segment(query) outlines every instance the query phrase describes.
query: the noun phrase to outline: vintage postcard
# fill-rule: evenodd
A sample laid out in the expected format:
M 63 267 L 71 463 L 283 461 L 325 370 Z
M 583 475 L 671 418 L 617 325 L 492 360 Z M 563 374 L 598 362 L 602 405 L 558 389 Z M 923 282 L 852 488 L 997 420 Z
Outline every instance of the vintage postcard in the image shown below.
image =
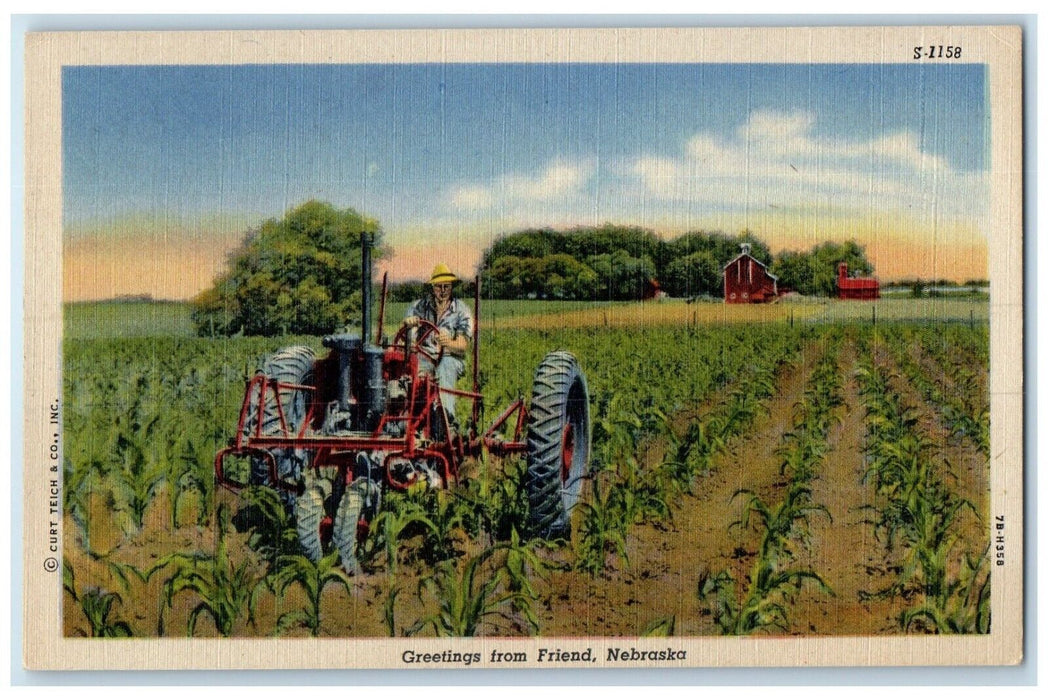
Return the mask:
M 766 666 L 1018 665 L 1023 649 L 1022 32 L 1014 26 L 42 33 L 26 37 L 24 661 L 28 669 L 466 669 Z

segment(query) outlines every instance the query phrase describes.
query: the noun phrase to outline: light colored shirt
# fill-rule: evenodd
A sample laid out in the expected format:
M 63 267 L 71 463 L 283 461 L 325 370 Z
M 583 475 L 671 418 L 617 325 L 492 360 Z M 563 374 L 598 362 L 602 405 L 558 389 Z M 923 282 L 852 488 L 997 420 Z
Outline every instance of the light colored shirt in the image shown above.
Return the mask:
M 415 316 L 433 323 L 439 328 L 450 333 L 455 337 L 465 337 L 472 341 L 474 322 L 470 309 L 463 301 L 457 298 L 452 298 L 446 310 L 438 320 L 434 299 L 428 295 L 410 305 L 405 314 L 405 318 Z M 423 344 L 423 349 L 434 354 L 438 351 L 439 347 L 436 342 L 435 334 L 431 334 Z

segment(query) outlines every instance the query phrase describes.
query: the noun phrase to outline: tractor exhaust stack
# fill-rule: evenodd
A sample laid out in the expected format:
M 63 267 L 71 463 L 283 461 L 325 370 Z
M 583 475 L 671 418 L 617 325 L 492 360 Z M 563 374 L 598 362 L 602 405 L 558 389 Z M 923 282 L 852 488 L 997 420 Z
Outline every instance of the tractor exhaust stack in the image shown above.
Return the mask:
M 372 269 L 371 251 L 374 240 L 373 232 L 361 231 L 362 275 L 361 285 L 362 291 L 362 305 L 361 338 L 366 343 L 370 338 L 371 323 Z

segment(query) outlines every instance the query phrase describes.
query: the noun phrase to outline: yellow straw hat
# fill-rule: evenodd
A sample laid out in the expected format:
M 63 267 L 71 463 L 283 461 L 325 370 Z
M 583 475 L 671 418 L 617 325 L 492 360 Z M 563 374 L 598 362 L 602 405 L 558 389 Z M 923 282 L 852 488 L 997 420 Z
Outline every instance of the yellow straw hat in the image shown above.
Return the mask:
M 433 270 L 430 282 L 432 284 L 453 283 L 458 281 L 458 279 L 444 263 L 438 263 Z

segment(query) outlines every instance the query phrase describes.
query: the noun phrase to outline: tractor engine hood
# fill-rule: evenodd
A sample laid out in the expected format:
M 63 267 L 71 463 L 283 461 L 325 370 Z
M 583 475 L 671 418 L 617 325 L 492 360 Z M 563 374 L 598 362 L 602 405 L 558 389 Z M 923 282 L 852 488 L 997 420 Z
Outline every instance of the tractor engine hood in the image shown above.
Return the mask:
M 386 388 L 383 376 L 383 348 L 362 341 L 360 336 L 352 334 L 337 334 L 324 337 L 322 341 L 324 346 L 333 350 L 338 355 L 338 409 L 340 413 L 349 414 L 353 430 L 371 431 L 377 426 L 386 407 Z

